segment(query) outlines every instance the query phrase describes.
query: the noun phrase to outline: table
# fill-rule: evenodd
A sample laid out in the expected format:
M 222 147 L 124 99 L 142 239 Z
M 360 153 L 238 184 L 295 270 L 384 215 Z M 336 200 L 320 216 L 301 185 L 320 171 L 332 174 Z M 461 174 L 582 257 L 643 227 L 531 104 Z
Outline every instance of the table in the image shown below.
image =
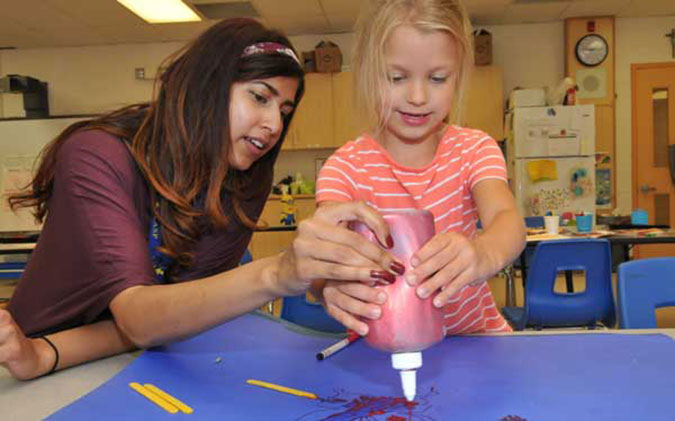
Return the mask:
M 217 400 L 198 400 L 193 396 L 183 396 L 188 393 L 184 391 L 176 394 L 194 405 L 196 419 L 208 418 L 209 405 L 219 406 L 236 405 L 236 399 L 257 401 L 261 398 L 268 408 L 278 409 L 275 419 L 284 418 L 283 404 L 290 402 L 289 406 L 298 405 L 310 405 L 305 399 L 301 402 L 292 400 L 297 398 L 263 390 L 249 389 L 242 383 L 238 390 L 227 384 L 241 367 L 230 364 L 229 358 L 235 358 L 243 352 L 254 352 L 259 356 L 288 356 L 281 365 L 298 363 L 289 357 L 298 357 L 300 351 L 311 354 L 313 350 L 312 344 L 334 340 L 319 337 L 315 335 L 309 338 L 304 336 L 292 335 L 287 332 L 269 331 L 270 326 L 254 320 L 259 328 L 258 332 L 292 339 L 288 342 L 268 341 L 266 348 L 258 350 L 249 346 L 255 341 L 265 341 L 265 335 L 249 335 L 250 339 L 245 341 L 233 340 L 231 344 L 217 345 L 223 341 L 223 335 L 212 336 L 208 340 L 209 332 L 193 339 L 193 347 L 188 346 L 185 342 L 174 345 L 174 351 L 183 355 L 163 355 L 162 350 L 150 351 L 151 356 L 146 354 L 145 369 L 153 365 L 157 371 L 151 378 L 161 386 L 167 384 L 176 388 L 168 379 L 175 377 L 181 377 L 177 382 L 193 389 L 197 386 L 189 384 L 202 376 L 206 376 L 196 389 L 200 394 L 217 396 Z M 120 355 L 62 371 L 50 376 L 27 382 L 22 382 L 11 379 L 5 371 L 0 368 L 0 403 L 4 419 L 30 420 L 44 418 L 81 397 L 112 378 L 116 374 L 134 362 L 136 369 L 130 376 L 139 380 L 149 381 L 148 377 L 140 379 L 142 370 L 138 367 L 140 351 Z M 429 384 L 435 384 L 455 402 L 457 409 L 470 407 L 511 407 L 503 401 L 512 399 L 516 402 L 528 402 L 528 396 L 522 397 L 523 389 L 510 394 L 507 388 L 511 386 L 529 389 L 527 377 L 519 379 L 517 373 L 503 372 L 504 363 L 508 367 L 520 358 L 509 354 L 500 362 L 493 363 L 502 368 L 501 376 L 508 384 L 491 386 L 481 383 L 495 374 L 492 370 L 486 369 L 475 375 L 474 380 L 462 377 L 461 382 L 468 385 L 463 390 L 447 385 L 449 371 L 478 370 L 478 366 L 457 362 L 452 358 L 443 358 L 448 351 L 457 352 L 459 358 L 469 358 L 477 352 L 467 344 L 474 337 L 449 339 L 424 353 L 429 365 L 439 360 L 443 362 L 438 366 L 429 366 L 424 375 L 420 373 L 420 388 L 427 388 Z M 373 388 L 383 387 L 387 390 L 396 387 L 382 382 L 390 377 L 395 378 L 396 374 L 389 372 L 388 355 L 379 353 L 366 347 L 363 341 L 359 341 L 349 348 L 323 362 L 306 361 L 307 372 L 276 380 L 280 383 L 295 383 L 297 388 L 306 381 L 319 385 L 325 383 L 337 366 L 341 366 L 341 371 L 334 382 L 338 384 L 348 376 L 359 381 L 368 381 L 355 368 L 360 367 L 364 364 L 381 366 L 382 378 L 374 379 Z M 583 335 L 590 335 L 596 338 L 601 335 L 661 333 L 675 339 L 675 329 L 663 329 L 661 330 L 616 330 L 594 331 L 542 331 L 520 332 L 509 334 L 496 334 L 474 335 L 476 339 L 485 338 L 512 337 L 509 345 L 518 345 L 536 338 L 553 335 L 570 334 L 579 338 Z M 125 399 L 124 404 L 120 405 L 119 395 L 104 401 L 88 399 L 89 404 L 95 408 L 102 404 L 141 408 L 143 410 L 134 413 L 148 419 L 163 418 L 167 416 L 146 402 L 124 389 L 116 389 Z M 529 372 L 530 376 L 538 377 L 541 370 L 557 373 L 562 377 L 573 378 L 584 373 L 566 373 L 563 367 L 565 363 L 561 361 L 559 366 L 546 364 L 545 353 L 538 353 L 537 356 L 526 356 L 516 365 L 525 367 L 535 364 L 539 364 L 536 370 Z M 266 373 L 264 378 L 272 381 L 274 374 L 283 373 L 283 368 L 271 368 L 275 362 L 271 358 L 258 361 L 259 367 L 250 367 L 251 372 Z M 245 326 L 252 321 L 248 315 L 215 329 L 212 333 L 217 333 L 228 326 Z M 490 393 L 501 393 L 502 399 L 496 402 L 484 402 L 485 387 L 491 388 Z M 212 362 L 200 368 L 199 358 L 205 357 L 212 361 L 217 354 L 223 356 L 223 362 L 217 365 Z M 659 385 L 667 389 L 662 393 L 669 393 L 675 391 L 675 381 L 670 380 L 672 376 L 661 376 L 667 384 Z M 609 405 L 621 405 L 620 398 L 618 403 L 608 395 L 609 391 L 603 391 L 605 398 L 593 397 L 592 401 L 605 401 Z M 493 341 L 480 351 L 490 353 L 501 352 L 499 343 Z M 639 373 L 628 372 L 621 368 L 622 376 L 628 375 L 637 382 L 639 378 Z M 649 360 L 648 355 L 635 355 L 635 367 L 639 367 L 639 361 Z M 586 351 L 580 350 L 581 360 L 595 359 L 583 352 L 591 352 L 592 345 Z M 428 399 L 435 401 L 436 409 L 443 404 L 443 399 L 433 396 Z M 542 392 L 552 396 L 561 395 L 563 389 Z M 557 380 L 548 379 L 542 372 L 542 381 L 556 384 Z M 555 342 L 546 344 L 555 353 L 554 348 L 559 346 Z M 619 391 L 623 387 L 634 387 L 626 384 L 616 384 Z M 317 376 L 316 370 L 325 371 L 326 376 Z M 611 359 L 613 355 L 608 356 L 598 356 L 599 360 Z M 368 359 L 359 366 L 353 360 Z M 563 413 L 551 419 L 565 419 Z M 482 390 L 480 394 L 470 393 L 471 390 Z M 169 419 L 176 419 L 179 415 L 168 415 Z M 442 407 L 449 412 L 454 406 Z M 217 389 L 222 386 L 230 388 L 222 391 Z M 123 378 L 121 383 L 125 386 L 128 379 Z M 538 419 L 528 417 L 526 413 L 519 414 L 529 419 Z M 470 402 L 458 400 L 459 395 Z M 68 420 L 67 413 L 60 416 Z M 226 353 L 216 352 L 226 348 Z M 646 419 L 651 419 L 648 414 L 643 414 Z M 440 378 L 445 369 L 445 378 Z M 668 350 L 674 344 L 668 343 Z M 531 393 L 538 393 L 535 387 Z M 227 419 L 226 413 L 220 419 Z M 513 410 L 526 410 L 519 407 Z M 628 353 L 627 358 L 634 358 Z M 182 372 L 187 369 L 188 375 Z M 507 389 L 501 392 L 502 386 Z M 241 393 L 247 396 L 236 396 Z M 275 365 L 279 365 L 278 357 Z M 537 402 L 541 406 L 545 402 Z M 104 415 L 106 409 L 101 408 Z
M 630 249 L 633 245 L 646 244 L 660 244 L 675 243 L 675 231 L 666 231 L 660 235 L 652 236 L 639 236 L 637 233 L 641 230 L 635 230 L 634 234 L 621 229 L 620 233 L 600 237 L 592 236 L 587 238 L 603 238 L 608 240 L 612 249 L 612 260 L 619 263 L 630 260 Z M 528 236 L 526 246 L 521 253 L 518 259 L 520 263 L 523 285 L 525 285 L 527 274 L 526 254 L 528 250 L 532 251 L 540 242 L 560 239 L 583 238 L 585 236 L 561 234 L 563 235 L 557 235 Z M 513 268 L 512 266 L 507 270 L 506 281 L 506 306 L 515 306 L 515 290 Z M 572 274 L 566 271 L 566 285 L 568 292 L 573 292 Z M 621 250 L 621 256 L 616 251 Z

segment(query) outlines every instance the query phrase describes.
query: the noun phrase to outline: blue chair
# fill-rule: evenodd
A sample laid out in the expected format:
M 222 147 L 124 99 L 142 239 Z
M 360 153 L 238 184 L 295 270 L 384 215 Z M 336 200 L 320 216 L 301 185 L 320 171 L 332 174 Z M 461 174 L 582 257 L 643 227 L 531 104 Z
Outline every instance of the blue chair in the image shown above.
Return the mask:
M 328 315 L 322 305 L 318 303 L 307 301 L 305 294 L 299 296 L 287 297 L 283 299 L 281 314 L 281 318 L 296 324 L 312 329 L 326 332 L 343 333 L 347 330 L 343 325 Z
M 534 249 L 531 247 L 526 247 L 521 253 L 519 257 L 510 264 L 505 267 L 501 273 L 505 276 L 506 280 L 507 305 L 515 303 L 515 270 L 519 269 L 521 272 L 521 276 L 524 286 L 527 269 L 534 253 Z M 528 216 L 524 218 L 525 227 L 530 228 L 544 228 L 544 220 L 543 216 Z M 480 220 L 479 222 L 478 228 L 480 228 Z
M 20 279 L 26 266 L 26 262 L 5 262 L 0 264 L 0 279 Z
M 613 326 L 615 322 L 615 311 L 611 280 L 611 256 L 610 243 L 605 239 L 574 239 L 570 240 L 555 240 L 542 242 L 537 245 L 532 261 L 529 279 L 525 287 L 525 307 L 506 307 L 502 309 L 505 317 L 516 330 L 521 330 L 528 326 L 539 328 L 547 327 L 586 326 L 593 328 L 599 321 L 606 326 Z M 559 271 L 573 271 L 584 270 L 586 274 L 586 290 L 578 293 L 560 293 L 553 291 Z
M 244 265 L 248 263 L 252 262 L 253 258 L 251 254 L 249 249 L 247 248 L 242 256 L 240 260 L 239 265 Z
M 660 307 L 675 306 L 675 257 L 665 257 L 631 261 L 620 264 L 618 268 L 618 293 L 619 325 L 621 329 L 657 328 L 655 310 Z
M 325 310 L 321 304 L 307 301 L 305 293 L 304 295 L 283 298 L 282 303 L 281 318 L 296 324 L 315 330 L 327 332 L 345 332 L 346 328 L 327 314 Z M 244 265 L 251 262 L 253 259 L 250 252 L 247 248 L 240 261 L 240 265 Z M 272 302 L 270 302 L 268 312 L 272 314 Z
M 514 269 L 521 269 L 521 275 L 524 279 L 526 273 L 534 254 L 534 250 L 530 247 L 526 247 L 523 251 L 521 257 L 513 262 Z M 526 216 L 524 220 L 526 228 L 544 228 L 544 216 Z

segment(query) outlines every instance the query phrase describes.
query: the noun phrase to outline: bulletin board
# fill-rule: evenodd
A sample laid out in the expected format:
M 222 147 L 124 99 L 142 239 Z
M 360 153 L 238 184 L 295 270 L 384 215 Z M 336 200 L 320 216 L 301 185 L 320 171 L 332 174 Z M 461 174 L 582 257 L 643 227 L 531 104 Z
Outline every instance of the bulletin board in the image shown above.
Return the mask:
M 582 334 L 571 335 L 452 337 L 423 352 L 424 364 L 418 372 L 418 393 L 414 402 L 408 403 L 401 395 L 398 373 L 391 368 L 389 355 L 370 348 L 361 340 L 323 361 L 315 360 L 316 352 L 335 342 L 335 338 L 295 331 L 285 324 L 251 313 L 185 341 L 147 351 L 114 378 L 88 395 L 50 416 L 51 420 L 125 419 L 153 420 L 157 419 L 294 420 L 516 420 L 672 419 L 672 402 L 675 395 L 675 376 L 669 375 L 675 350 L 675 341 L 663 335 Z M 194 414 L 169 414 L 131 389 L 129 382 L 152 383 L 194 408 Z M 256 379 L 314 393 L 321 399 L 315 400 L 248 385 L 246 379 Z
M 29 209 L 20 209 L 16 213 L 11 211 L 7 202 L 8 195 L 15 193 L 24 188 L 32 179 L 37 157 L 44 146 L 71 124 L 88 117 L 68 117 L 64 118 L 0 120 L 0 232 L 15 231 L 32 231 L 39 230 L 40 226 L 36 224 Z

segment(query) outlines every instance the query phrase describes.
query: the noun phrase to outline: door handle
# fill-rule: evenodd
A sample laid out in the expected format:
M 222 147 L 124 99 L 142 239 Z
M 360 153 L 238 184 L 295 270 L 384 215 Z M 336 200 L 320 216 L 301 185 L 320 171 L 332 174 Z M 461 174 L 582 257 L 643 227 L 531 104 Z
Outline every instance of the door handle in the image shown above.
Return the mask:
M 640 191 L 644 194 L 646 194 L 652 191 L 656 191 L 656 188 L 647 184 L 644 184 L 640 186 Z
M 668 145 L 668 149 L 669 167 L 671 179 L 672 184 L 675 185 L 675 144 L 673 145 Z

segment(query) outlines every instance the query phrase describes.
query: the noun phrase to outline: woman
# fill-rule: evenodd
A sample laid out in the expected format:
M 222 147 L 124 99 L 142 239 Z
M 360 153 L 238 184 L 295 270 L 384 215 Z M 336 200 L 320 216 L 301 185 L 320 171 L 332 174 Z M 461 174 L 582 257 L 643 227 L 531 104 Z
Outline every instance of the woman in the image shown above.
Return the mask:
M 294 246 L 285 253 L 237 267 L 271 188 L 274 164 L 295 109 L 303 94 L 304 82 L 301 66 L 287 38 L 249 19 L 233 19 L 214 25 L 174 58 L 160 77 L 156 99 L 148 103 L 133 105 L 104 116 L 70 126 L 46 148 L 31 189 L 10 199 L 12 207 L 35 206 L 37 218 L 45 223 L 38 243 L 7 311 L 0 310 L 0 361 L 15 378 L 29 379 L 77 364 L 139 347 L 147 347 L 190 336 L 256 308 L 275 298 L 303 293 L 314 278 L 361 279 L 363 273 L 382 272 L 392 257 L 350 235 L 338 244 L 339 252 L 352 255 L 351 264 L 338 267 L 326 257 L 325 239 L 340 220 L 362 219 L 386 239 L 386 224 L 364 206 L 347 206 L 323 213 L 301 225 Z

